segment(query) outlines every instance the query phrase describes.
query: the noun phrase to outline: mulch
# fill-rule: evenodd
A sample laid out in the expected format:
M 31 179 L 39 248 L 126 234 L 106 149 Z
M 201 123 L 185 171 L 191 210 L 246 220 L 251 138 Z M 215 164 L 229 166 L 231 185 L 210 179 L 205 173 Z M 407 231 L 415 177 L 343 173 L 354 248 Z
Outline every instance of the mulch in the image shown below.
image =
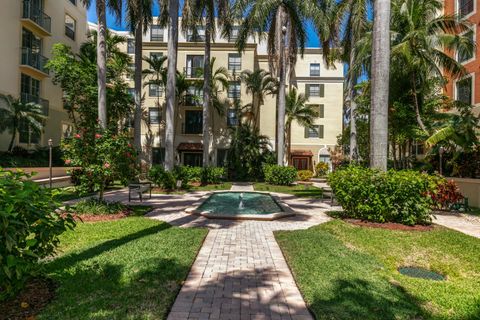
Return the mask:
M 360 219 L 345 219 L 343 220 L 347 222 L 358 226 L 375 228 L 379 228 L 392 230 L 411 231 L 430 231 L 434 229 L 434 225 L 417 225 L 411 226 L 405 225 L 398 223 L 377 223 L 359 220 Z
M 127 217 L 131 214 L 128 212 L 120 212 L 122 213 L 112 214 L 94 215 L 84 214 L 80 215 L 74 214 L 72 215 L 73 217 L 76 221 L 87 222 L 109 221 L 122 219 Z
M 33 278 L 27 282 L 25 286 L 16 297 L 2 302 L 0 302 L 0 320 L 26 320 L 34 320 L 43 308 L 54 298 L 55 294 L 56 286 L 53 280 L 45 278 Z

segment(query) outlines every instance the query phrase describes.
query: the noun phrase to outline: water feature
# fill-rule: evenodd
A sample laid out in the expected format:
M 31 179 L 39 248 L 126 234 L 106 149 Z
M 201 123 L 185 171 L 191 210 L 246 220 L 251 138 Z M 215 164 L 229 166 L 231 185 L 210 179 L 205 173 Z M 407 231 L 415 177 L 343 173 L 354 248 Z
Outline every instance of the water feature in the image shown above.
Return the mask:
M 248 192 L 217 192 L 209 196 L 195 211 L 216 215 L 230 216 L 243 215 L 266 215 L 285 212 L 280 204 L 268 193 Z

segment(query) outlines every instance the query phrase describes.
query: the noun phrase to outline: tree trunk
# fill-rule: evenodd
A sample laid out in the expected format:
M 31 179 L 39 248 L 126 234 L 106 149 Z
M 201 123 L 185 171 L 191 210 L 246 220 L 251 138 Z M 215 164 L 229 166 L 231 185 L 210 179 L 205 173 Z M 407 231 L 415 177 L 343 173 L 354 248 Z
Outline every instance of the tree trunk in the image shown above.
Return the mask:
M 416 80 L 415 73 L 412 73 L 412 85 L 413 93 L 415 108 L 415 113 L 417 122 L 420 128 L 426 133 L 428 133 L 428 131 L 425 126 L 421 118 L 419 107 L 418 97 L 417 93 Z
M 204 73 L 203 96 L 203 167 L 208 167 L 210 163 L 209 159 L 210 155 L 210 114 L 209 110 L 210 106 L 211 90 L 211 75 L 210 56 L 211 52 L 210 48 L 211 44 L 211 22 L 207 16 L 206 20 L 205 31 L 205 41 L 204 64 Z
M 98 20 L 97 43 L 97 65 L 98 87 L 98 116 L 99 124 L 102 129 L 106 129 L 107 125 L 106 95 L 106 68 L 107 70 L 106 61 L 106 15 L 105 0 L 96 0 L 96 7 Z
M 176 79 L 178 44 L 178 18 L 179 0 L 169 0 L 169 15 L 168 38 L 168 65 L 166 91 L 166 111 L 165 142 L 165 169 L 169 171 L 173 170 L 174 164 L 174 131 L 175 121 L 174 117 L 175 113 L 176 97 Z
M 374 7 L 373 48 L 372 46 L 371 99 L 370 128 L 370 166 L 383 171 L 387 171 L 388 147 L 388 115 L 389 81 L 390 47 L 390 0 L 375 0 Z
M 142 151 L 142 104 L 141 100 L 142 94 L 142 42 L 143 22 L 141 17 L 142 15 L 142 6 L 139 6 L 138 21 L 135 30 L 135 62 L 134 85 L 134 96 L 135 100 L 134 123 L 134 145 L 137 151 L 140 156 L 140 161 L 144 160 L 145 156 Z
M 350 72 L 348 84 L 348 95 L 350 103 L 350 161 L 355 163 L 358 159 L 357 135 L 356 118 L 356 114 L 355 91 L 356 78 L 351 70 L 352 66 L 355 62 L 355 40 L 353 36 L 351 38 L 351 43 L 350 62 L 349 66 L 350 68 Z
M 396 157 L 397 151 L 396 144 L 394 138 L 392 138 L 391 143 L 392 150 L 393 164 L 394 169 L 397 169 L 397 155 Z
M 287 162 L 288 165 L 291 165 L 291 122 L 288 122 L 288 120 L 286 125 L 287 141 L 287 150 L 286 154 Z
M 13 151 L 13 149 L 16 137 L 17 130 L 17 126 L 14 122 L 12 130 L 13 132 L 12 131 L 12 136 L 11 140 L 9 144 L 8 151 L 11 152 Z
M 279 73 L 279 82 L 278 103 L 277 136 L 277 165 L 284 166 L 285 134 L 285 113 L 286 103 L 285 90 L 286 76 L 285 53 L 285 33 L 283 32 L 284 22 L 284 18 L 283 11 L 284 10 L 280 9 L 280 21 L 281 25 L 280 30 L 280 36 L 281 38 L 279 52 L 279 60 L 280 64 Z

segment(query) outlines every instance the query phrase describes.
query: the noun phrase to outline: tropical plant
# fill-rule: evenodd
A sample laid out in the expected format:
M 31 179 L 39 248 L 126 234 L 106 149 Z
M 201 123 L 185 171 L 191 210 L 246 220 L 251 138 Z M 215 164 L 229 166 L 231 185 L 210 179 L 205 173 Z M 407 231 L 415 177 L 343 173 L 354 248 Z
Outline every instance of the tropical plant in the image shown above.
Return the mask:
M 143 60 L 148 63 L 149 68 L 141 70 L 144 80 L 147 79 L 144 83 L 144 86 L 148 86 L 153 85 L 159 88 L 164 88 L 167 80 L 167 74 L 168 72 L 164 64 L 168 57 L 162 55 L 162 56 L 153 55 L 149 57 L 143 57 Z M 157 108 L 160 108 L 160 98 L 157 94 Z
M 315 120 L 320 116 L 317 110 L 315 110 L 315 106 L 307 104 L 308 99 L 303 93 L 297 94 L 296 88 L 292 88 L 289 92 L 286 98 L 286 121 L 285 128 L 286 126 L 287 144 L 287 155 L 288 163 L 291 164 L 291 145 L 292 127 L 292 123 L 295 122 L 301 126 L 305 128 L 313 128 Z
M 123 0 L 96 0 L 95 2 L 96 6 L 98 35 L 97 40 L 97 69 L 98 91 L 98 117 L 101 128 L 105 129 L 107 126 L 107 94 L 106 90 L 107 78 L 107 53 L 106 38 L 107 34 L 106 13 L 107 7 L 114 13 L 119 21 L 122 13 L 122 8 Z M 93 1 L 91 0 L 82 0 L 83 3 L 88 9 Z
M 274 185 L 283 185 L 288 186 L 294 183 L 298 176 L 297 169 L 291 166 L 286 166 L 274 165 L 264 164 L 263 169 L 265 178 L 265 182 Z
M 298 179 L 301 181 L 309 181 L 313 176 L 313 172 L 310 170 L 300 170 L 296 173 L 298 174 Z
M 38 135 L 42 132 L 46 118 L 43 113 L 43 106 L 33 103 L 24 103 L 19 99 L 15 99 L 9 95 L 0 95 L 0 133 L 3 132 L 8 131 L 12 136 L 9 144 L 8 151 L 12 152 L 13 150 L 17 134 L 21 128 L 28 128 L 28 131 Z

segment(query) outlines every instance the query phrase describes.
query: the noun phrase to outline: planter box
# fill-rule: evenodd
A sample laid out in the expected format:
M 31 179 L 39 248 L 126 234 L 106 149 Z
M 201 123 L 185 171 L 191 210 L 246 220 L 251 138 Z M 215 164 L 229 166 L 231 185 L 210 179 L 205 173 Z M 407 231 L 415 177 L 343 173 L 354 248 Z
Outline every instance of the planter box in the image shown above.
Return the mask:
M 480 179 L 462 178 L 447 178 L 447 179 L 455 181 L 458 185 L 461 193 L 466 197 L 467 197 L 469 201 L 469 205 L 475 207 L 480 207 Z
M 37 172 L 35 173 L 37 174 L 33 176 L 33 180 L 38 180 L 45 179 L 49 178 L 49 167 L 26 167 L 24 168 L 5 168 L 5 170 L 14 171 L 21 170 L 27 173 Z M 66 172 L 77 168 L 73 167 L 53 167 L 52 170 L 52 178 L 55 177 L 60 177 L 68 176 L 70 175 Z

